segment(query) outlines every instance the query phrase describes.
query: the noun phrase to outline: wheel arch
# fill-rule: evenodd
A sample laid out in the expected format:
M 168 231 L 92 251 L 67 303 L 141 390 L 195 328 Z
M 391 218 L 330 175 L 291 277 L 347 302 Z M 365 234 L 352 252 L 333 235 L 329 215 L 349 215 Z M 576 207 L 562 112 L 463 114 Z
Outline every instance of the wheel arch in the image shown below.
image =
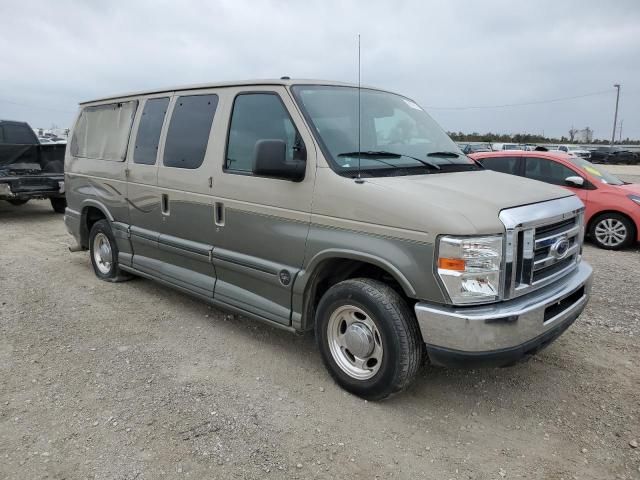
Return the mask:
M 403 273 L 388 261 L 376 256 L 351 250 L 331 249 L 319 253 L 311 259 L 306 269 L 299 274 L 293 287 L 294 303 L 296 296 L 299 300 L 299 306 L 293 310 L 300 311 L 299 325 L 293 325 L 301 330 L 312 329 L 315 322 L 315 312 L 320 299 L 325 292 L 333 285 L 346 279 L 361 277 L 378 279 L 388 284 L 409 302 L 415 301 L 417 295 L 415 289 Z
M 102 219 L 107 219 L 110 223 L 114 220 L 108 209 L 101 203 L 95 200 L 89 199 L 82 203 L 80 227 L 80 243 L 83 248 L 88 248 L 90 230 L 94 223 Z

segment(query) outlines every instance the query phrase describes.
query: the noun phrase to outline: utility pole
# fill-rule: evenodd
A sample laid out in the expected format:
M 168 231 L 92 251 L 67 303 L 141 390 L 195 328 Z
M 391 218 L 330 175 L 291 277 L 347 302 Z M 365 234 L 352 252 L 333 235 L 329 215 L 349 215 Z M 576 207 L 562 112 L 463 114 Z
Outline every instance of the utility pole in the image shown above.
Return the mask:
M 623 121 L 625 120 L 621 119 L 619 129 L 619 142 L 621 145 L 622 141 L 622 137 Z
M 621 85 L 619 84 L 614 84 L 614 88 L 617 88 L 616 102 L 614 118 L 613 130 L 611 142 L 610 147 L 610 153 L 612 149 L 615 141 L 616 128 L 618 109 L 619 101 L 620 89 Z

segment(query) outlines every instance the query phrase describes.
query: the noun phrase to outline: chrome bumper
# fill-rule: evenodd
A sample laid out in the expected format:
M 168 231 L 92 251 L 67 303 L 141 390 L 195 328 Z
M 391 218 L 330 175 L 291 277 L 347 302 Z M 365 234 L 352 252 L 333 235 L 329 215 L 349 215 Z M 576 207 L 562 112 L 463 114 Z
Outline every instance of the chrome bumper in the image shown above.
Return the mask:
M 462 354 L 469 353 L 473 358 L 483 353 L 491 354 L 512 350 L 516 353 L 522 350 L 524 345 L 532 348 L 538 346 L 535 339 L 540 339 L 540 343 L 554 341 L 553 331 L 560 333 L 577 318 L 587 304 L 590 292 L 592 279 L 592 269 L 588 263 L 581 262 L 574 272 L 553 284 L 516 299 L 490 305 L 474 307 L 459 307 L 437 306 L 421 302 L 415 305 L 415 311 L 422 335 L 428 349 L 456 352 Z

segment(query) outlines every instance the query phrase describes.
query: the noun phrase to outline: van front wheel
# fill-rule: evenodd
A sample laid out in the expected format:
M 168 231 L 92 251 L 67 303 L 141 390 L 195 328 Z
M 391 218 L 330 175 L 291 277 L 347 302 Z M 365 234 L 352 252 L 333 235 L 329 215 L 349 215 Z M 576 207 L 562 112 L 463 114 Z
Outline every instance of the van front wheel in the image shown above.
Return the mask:
M 343 281 L 330 288 L 322 298 L 318 306 L 315 328 L 316 338 L 324 364 L 336 382 L 347 391 L 369 400 L 380 400 L 400 391 L 410 384 L 418 371 L 423 357 L 423 343 L 415 316 L 401 296 L 389 286 L 376 280 L 362 278 Z
M 118 263 L 118 250 L 116 242 L 109 224 L 106 220 L 99 220 L 93 224 L 89 234 L 90 255 L 93 268 L 97 277 L 105 281 L 116 282 L 123 281 L 130 278 L 129 274 L 120 270 Z

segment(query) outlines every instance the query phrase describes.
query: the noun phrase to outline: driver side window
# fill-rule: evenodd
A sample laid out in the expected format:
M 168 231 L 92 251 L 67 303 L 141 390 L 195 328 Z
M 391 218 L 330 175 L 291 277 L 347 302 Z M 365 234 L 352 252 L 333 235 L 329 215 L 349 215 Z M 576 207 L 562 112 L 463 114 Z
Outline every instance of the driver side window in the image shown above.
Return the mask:
M 536 157 L 528 157 L 526 160 L 525 177 L 557 185 L 566 186 L 565 179 L 571 176 L 577 176 L 577 173 L 565 166 L 557 162 L 548 159 Z
M 285 107 L 277 94 L 273 93 L 252 93 L 248 94 L 239 94 L 235 99 L 231 116 L 225 164 L 225 169 L 231 172 L 252 173 L 255 145 L 260 140 L 283 140 L 286 144 L 286 160 L 298 159 L 298 152 L 304 152 L 304 144 Z

